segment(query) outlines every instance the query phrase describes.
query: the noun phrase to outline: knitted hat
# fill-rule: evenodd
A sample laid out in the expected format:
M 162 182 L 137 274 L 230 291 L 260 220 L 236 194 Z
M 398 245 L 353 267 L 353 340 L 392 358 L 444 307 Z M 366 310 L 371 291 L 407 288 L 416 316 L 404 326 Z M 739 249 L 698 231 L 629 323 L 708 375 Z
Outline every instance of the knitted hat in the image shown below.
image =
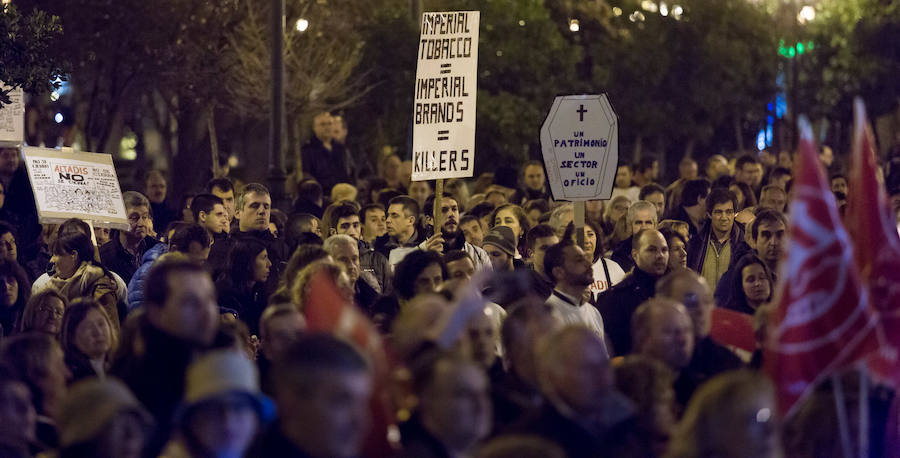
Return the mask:
M 111 378 L 102 379 L 96 378 L 90 378 L 76 383 L 70 387 L 61 407 L 57 420 L 57 425 L 61 446 L 66 447 L 90 441 L 97 437 L 101 432 L 107 428 L 111 420 L 119 413 L 134 413 L 148 425 L 152 423 L 152 419 L 140 403 L 131 392 L 121 381 Z
M 185 393 L 182 403 L 176 413 L 176 421 L 180 421 L 186 411 L 197 405 L 223 395 L 230 394 L 243 394 L 248 396 L 253 403 L 262 421 L 268 421 L 274 417 L 275 411 L 273 402 L 267 397 L 260 393 L 257 368 L 244 354 L 236 350 L 228 350 L 224 349 L 210 352 L 198 359 L 188 367 L 186 378 Z
M 491 245 L 495 246 L 510 256 L 515 256 L 516 244 L 514 232 L 509 227 L 503 226 L 494 226 L 483 239 L 483 245 Z

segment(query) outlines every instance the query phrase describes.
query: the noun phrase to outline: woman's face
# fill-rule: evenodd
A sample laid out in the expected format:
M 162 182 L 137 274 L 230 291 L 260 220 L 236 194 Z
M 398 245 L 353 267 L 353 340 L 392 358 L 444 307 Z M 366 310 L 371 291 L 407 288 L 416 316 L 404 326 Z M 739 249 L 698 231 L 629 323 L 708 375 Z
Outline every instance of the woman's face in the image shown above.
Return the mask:
M 55 275 L 60 278 L 65 279 L 69 278 L 74 275 L 79 265 L 77 258 L 77 253 L 73 251 L 73 252 L 66 254 L 54 254 L 51 259 L 51 261 L 55 266 L 56 273 Z
M 597 246 L 597 234 L 591 226 L 585 224 L 584 229 L 584 252 L 591 262 L 593 262 Z
M 748 302 L 762 303 L 769 299 L 771 291 L 771 287 L 769 279 L 762 265 L 758 264 L 752 264 L 743 268 L 741 272 L 743 289 Z
M 35 323 L 36 329 L 38 331 L 56 336 L 60 330 L 62 318 L 64 311 L 64 306 L 61 300 L 55 297 L 50 297 L 38 306 Z
M 91 309 L 76 327 L 75 332 L 75 344 L 76 348 L 91 359 L 99 359 L 105 357 L 111 348 L 111 331 L 107 319 L 99 310 Z
M 2 306 L 10 307 L 14 305 L 18 299 L 18 289 L 19 287 L 17 279 L 14 277 L 11 276 L 0 278 L 0 293 L 0 297 L 2 297 Z
M 512 208 L 507 208 L 497 213 L 494 223 L 494 226 L 505 226 L 510 228 L 513 232 L 517 240 L 520 237 L 522 232 L 522 228 Z
M 677 237 L 671 237 L 669 241 L 669 259 L 668 264 L 670 269 L 681 268 L 686 268 L 686 262 L 687 254 L 685 244 Z
M 272 265 L 269 259 L 267 251 L 264 249 L 256 256 L 253 271 L 253 278 L 254 282 L 265 282 L 269 275 L 270 269 Z
M 252 442 L 259 426 L 259 420 L 251 400 L 246 396 L 239 394 L 227 394 L 196 406 L 190 416 L 187 427 L 204 451 L 208 452 L 208 456 L 242 456 Z
M 744 208 L 745 198 L 742 192 L 740 186 L 733 185 L 728 189 L 733 192 L 737 198 L 738 207 L 734 210 L 739 211 Z

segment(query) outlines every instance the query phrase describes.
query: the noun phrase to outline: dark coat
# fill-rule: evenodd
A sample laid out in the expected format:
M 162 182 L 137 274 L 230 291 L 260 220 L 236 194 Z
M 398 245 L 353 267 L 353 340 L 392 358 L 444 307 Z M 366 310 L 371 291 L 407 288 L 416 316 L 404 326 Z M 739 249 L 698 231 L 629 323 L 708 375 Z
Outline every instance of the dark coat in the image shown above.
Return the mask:
M 19 254 L 23 259 L 28 260 L 35 256 L 38 251 L 42 228 L 38 220 L 38 214 L 31 185 L 25 165 L 21 164 L 19 168 L 15 171 L 10 181 L 9 186 L 5 186 L 5 202 L 2 209 L 4 219 L 16 228 L 16 238 Z
M 499 434 L 506 430 L 520 420 L 525 414 L 541 407 L 544 401 L 543 396 L 534 388 L 525 383 L 514 372 L 506 372 L 502 379 L 491 384 L 491 397 L 493 409 L 493 434 Z
M 623 279 L 620 283 L 598 296 L 598 308 L 603 319 L 606 333 L 612 345 L 612 352 L 616 355 L 625 355 L 631 352 L 632 347 L 631 334 L 631 318 L 634 312 L 642 303 L 655 295 L 655 286 L 657 278 L 635 267 L 632 272 Z
M 694 239 L 700 231 L 699 227 L 695 226 L 692 220 L 683 206 L 679 206 L 679 208 L 671 215 L 671 219 L 682 221 L 687 223 L 689 228 L 689 233 L 690 239 Z
M 429 432 L 425 428 L 420 421 L 418 415 L 413 415 L 412 418 L 400 426 L 403 446 L 403 451 L 396 456 L 399 458 L 452 458 L 451 454 L 442 443 L 441 443 Z
M 549 403 L 545 403 L 541 408 L 534 411 L 517 424 L 512 427 L 509 432 L 515 434 L 526 434 L 540 437 L 556 444 L 564 450 L 569 458 L 632 457 L 652 457 L 649 440 L 642 436 L 636 417 L 632 417 L 611 426 L 601 433 L 592 432 L 563 415 Z
M 374 250 L 363 240 L 358 241 L 359 259 L 361 270 L 368 272 L 375 278 L 381 288 L 382 294 L 389 294 L 392 289 L 392 269 L 386 256 Z
M 301 147 L 302 162 L 305 173 L 316 179 L 322 186 L 324 195 L 329 195 L 332 188 L 335 184 L 343 182 L 350 183 L 351 178 L 346 158 L 346 151 L 344 146 L 336 142 L 332 142 L 332 149 L 328 150 L 321 141 L 314 135 L 308 142 Z
M 280 431 L 277 422 L 276 422 L 260 435 L 257 440 L 245 456 L 249 458 L 268 458 L 272 457 L 287 458 L 311 458 L 311 456 L 297 447 L 286 438 Z
M 277 239 L 267 230 L 251 231 L 245 232 L 238 229 L 231 232 L 230 238 L 215 242 L 211 248 L 207 261 L 207 265 L 210 269 L 215 280 L 219 280 L 230 275 L 229 271 L 232 249 L 236 241 L 246 237 L 253 237 L 265 245 L 269 259 L 272 265 L 269 276 L 266 282 L 266 293 L 271 294 L 276 290 L 281 272 L 283 272 L 290 255 L 287 245 L 281 239 Z
M 119 275 L 126 284 L 130 282 L 134 274 L 141 265 L 142 259 L 145 252 L 160 242 L 149 236 L 145 237 L 140 243 L 138 247 L 138 252 L 133 255 L 124 248 L 120 241 L 118 229 L 110 232 L 110 241 L 99 248 L 102 265 L 111 271 Z M 127 298 L 120 298 L 124 300 Z
M 635 264 L 632 255 L 633 235 L 617 244 L 612 253 L 610 258 L 618 264 L 622 269 L 626 273 L 631 271 Z
M 180 211 L 175 209 L 170 206 L 167 199 L 160 203 L 150 203 L 150 208 L 154 223 L 154 227 L 157 232 L 161 232 L 167 230 L 170 223 L 181 219 Z
M 699 273 L 702 272 L 712 230 L 711 220 L 707 220 L 700 232 L 700 235 L 692 237 L 687 246 L 687 267 Z M 740 223 L 735 222 L 729 236 L 729 243 L 731 254 L 729 263 L 731 264 L 745 254 L 750 252 L 751 248 L 744 242 L 744 228 Z
M 259 335 L 259 322 L 261 315 L 267 304 L 267 295 L 265 291 L 265 285 L 261 283 L 254 284 L 250 289 L 244 288 L 238 288 L 233 285 L 228 277 L 216 283 L 216 288 L 218 292 L 218 302 L 220 309 L 225 309 L 237 313 L 239 319 L 247 325 L 251 335 Z

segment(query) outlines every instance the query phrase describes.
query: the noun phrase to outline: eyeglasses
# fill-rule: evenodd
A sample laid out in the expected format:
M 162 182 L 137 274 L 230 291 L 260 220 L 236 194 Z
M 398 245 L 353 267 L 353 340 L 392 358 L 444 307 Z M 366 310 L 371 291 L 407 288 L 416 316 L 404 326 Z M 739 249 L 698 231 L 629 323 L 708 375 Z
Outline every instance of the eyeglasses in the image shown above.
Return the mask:
M 52 314 L 58 317 L 62 317 L 64 313 L 64 311 L 60 309 L 49 306 L 41 306 L 36 310 L 43 313 Z

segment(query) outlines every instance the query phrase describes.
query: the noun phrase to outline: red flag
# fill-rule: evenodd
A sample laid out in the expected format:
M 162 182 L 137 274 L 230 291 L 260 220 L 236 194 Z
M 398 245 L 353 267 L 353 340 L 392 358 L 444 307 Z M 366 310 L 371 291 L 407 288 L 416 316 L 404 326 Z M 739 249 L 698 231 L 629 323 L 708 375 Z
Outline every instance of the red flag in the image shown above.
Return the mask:
M 756 340 L 753 328 L 753 319 L 751 315 L 719 307 L 715 307 L 712 312 L 711 317 L 711 323 L 710 336 L 713 340 L 722 345 L 734 347 L 751 353 L 755 351 L 756 347 Z
M 882 344 L 888 347 L 874 356 L 869 366 L 874 376 L 895 385 L 900 384 L 900 366 L 896 357 L 900 342 L 900 238 L 897 231 L 896 219 L 891 210 L 883 184 L 876 177 L 875 142 L 862 99 L 856 98 L 854 105 L 854 135 L 846 218 L 848 229 L 855 246 L 856 261 L 864 283 L 868 288 L 872 307 L 879 316 L 879 335 Z
M 878 347 L 874 332 L 876 317 L 868 305 L 868 295 L 862 286 L 847 234 L 840 221 L 835 200 L 817 156 L 809 123 L 802 115 L 799 120 L 801 135 L 798 158 L 795 162 L 794 181 L 788 230 L 790 238 L 786 258 L 782 261 L 774 303 L 776 307 L 768 335 L 770 339 L 766 346 L 766 368 L 776 385 L 781 412 L 789 416 L 798 400 L 809 393 L 819 379 L 864 357 Z
M 371 430 L 365 446 L 365 456 L 391 456 L 395 451 L 393 444 L 396 428 L 388 392 L 389 369 L 379 333 L 353 302 L 342 295 L 328 273 L 324 269 L 313 275 L 309 282 L 304 300 L 304 313 L 309 331 L 331 333 L 352 343 L 369 359 L 373 370 L 374 392 L 370 407 L 372 418 Z

